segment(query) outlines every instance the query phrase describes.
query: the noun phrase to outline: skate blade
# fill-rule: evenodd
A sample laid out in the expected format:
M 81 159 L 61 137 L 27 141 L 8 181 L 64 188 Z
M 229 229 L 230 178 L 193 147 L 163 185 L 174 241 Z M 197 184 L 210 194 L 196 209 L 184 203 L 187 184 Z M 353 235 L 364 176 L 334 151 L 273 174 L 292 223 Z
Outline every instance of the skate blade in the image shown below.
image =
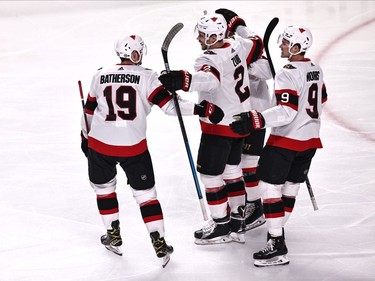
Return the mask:
M 169 262 L 170 260 L 170 254 L 167 254 L 167 255 L 161 258 L 162 267 L 165 268 Z
M 117 246 L 105 245 L 105 248 L 110 251 L 117 255 L 122 256 L 122 252 L 121 247 Z
M 210 239 L 200 239 L 196 238 L 195 243 L 195 244 L 200 245 L 207 245 L 220 244 L 229 243 L 233 241 L 231 236 L 229 235 L 225 236 L 223 236 Z
M 275 266 L 280 265 L 285 265 L 289 264 L 289 259 L 285 256 L 287 255 L 280 255 L 282 256 L 277 256 L 270 259 L 262 259 L 264 260 L 256 259 L 254 261 L 254 266 L 259 267 Z
M 254 229 L 264 224 L 265 224 L 266 220 L 262 217 L 258 219 L 257 220 L 250 224 L 247 224 L 246 227 L 246 231 Z
M 232 232 L 230 235 L 232 239 L 233 242 L 244 244 L 245 242 L 245 237 L 244 233 L 238 233 Z

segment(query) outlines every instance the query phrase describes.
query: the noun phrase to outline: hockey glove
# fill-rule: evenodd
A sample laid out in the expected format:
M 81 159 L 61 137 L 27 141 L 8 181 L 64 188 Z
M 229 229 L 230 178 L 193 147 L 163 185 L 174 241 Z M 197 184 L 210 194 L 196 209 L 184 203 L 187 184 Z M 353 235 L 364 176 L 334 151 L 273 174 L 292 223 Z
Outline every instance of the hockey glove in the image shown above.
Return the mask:
M 82 132 L 81 130 L 81 149 L 85 156 L 87 157 L 88 149 L 88 139 L 86 138 L 85 137 Z
M 241 18 L 234 12 L 230 10 L 223 8 L 216 10 L 215 13 L 220 14 L 224 17 L 227 23 L 227 30 L 230 32 L 235 32 L 238 25 L 246 26 L 246 25 L 245 21 Z
M 200 104 L 196 104 L 194 108 L 194 113 L 195 115 L 199 115 L 201 117 L 208 117 L 210 121 L 214 124 L 218 124 L 223 118 L 224 117 L 224 113 L 220 107 L 209 102 L 205 100 L 203 100 Z
M 251 132 L 251 131 L 258 130 L 262 129 L 265 125 L 265 121 L 264 118 L 261 113 L 260 113 L 255 110 L 253 110 L 249 112 L 244 112 L 240 114 L 232 116 L 237 121 L 235 121 L 230 124 L 230 128 L 236 133 L 241 135 L 245 135 Z
M 190 86 L 192 75 L 187 71 L 182 70 L 178 71 L 170 71 L 170 73 L 162 73 L 159 77 L 159 79 L 166 89 L 172 92 L 182 89 L 184 91 L 188 91 Z

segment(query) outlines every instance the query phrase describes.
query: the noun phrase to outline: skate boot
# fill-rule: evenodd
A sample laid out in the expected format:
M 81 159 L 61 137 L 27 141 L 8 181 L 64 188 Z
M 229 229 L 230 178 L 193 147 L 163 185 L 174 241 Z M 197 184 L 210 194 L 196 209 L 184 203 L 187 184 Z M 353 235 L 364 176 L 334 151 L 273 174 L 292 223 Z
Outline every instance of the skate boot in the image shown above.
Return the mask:
M 160 235 L 158 231 L 157 231 L 150 233 L 151 240 L 157 256 L 159 258 L 161 258 L 162 262 L 162 267 L 164 268 L 168 263 L 170 259 L 170 255 L 172 254 L 174 250 L 172 246 L 168 245 L 163 237 L 160 237 Z
M 122 239 L 120 235 L 119 219 L 111 223 L 112 229 L 108 230 L 107 229 L 107 234 L 103 235 L 101 238 L 101 242 L 106 248 L 108 250 L 118 255 L 122 256 L 121 246 L 122 244 Z
M 214 219 L 208 222 L 208 224 L 199 230 L 195 231 L 194 236 L 196 238 L 195 243 L 199 245 L 215 244 L 228 243 L 232 241 L 230 234 L 230 224 L 229 217 L 227 216 L 220 219 Z
M 282 229 L 282 236 L 285 242 L 285 235 L 284 226 Z M 267 241 L 272 238 L 271 234 L 268 232 L 267 233 Z M 286 245 L 285 243 L 285 248 L 288 253 L 288 250 Z
M 288 252 L 285 242 L 284 237 L 280 236 L 278 237 L 271 237 L 268 241 L 266 247 L 260 251 L 253 254 L 254 262 L 255 267 L 262 267 L 278 265 L 285 265 L 290 263 L 286 255 Z
M 246 231 L 245 218 L 245 206 L 242 206 L 238 207 L 238 213 L 231 213 L 230 216 L 230 225 L 231 231 L 230 235 L 233 241 L 239 243 L 245 243 L 245 235 L 244 235 Z
M 262 225 L 266 222 L 264 217 L 263 214 L 263 208 L 262 204 L 261 199 L 259 199 L 251 202 L 247 201 L 246 203 L 245 210 L 246 227 L 246 231 L 256 228 Z

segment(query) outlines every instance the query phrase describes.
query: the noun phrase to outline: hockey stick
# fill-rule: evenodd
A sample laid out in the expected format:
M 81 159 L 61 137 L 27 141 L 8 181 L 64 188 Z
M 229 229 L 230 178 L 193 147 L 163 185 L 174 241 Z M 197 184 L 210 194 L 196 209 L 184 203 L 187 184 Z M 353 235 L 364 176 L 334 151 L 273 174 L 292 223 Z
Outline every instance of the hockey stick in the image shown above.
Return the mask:
M 194 180 L 196 189 L 200 203 L 201 208 L 204 220 L 208 220 L 207 212 L 204 203 L 197 175 L 193 161 L 189 144 L 188 139 L 185 128 L 176 92 L 173 91 L 172 94 L 175 105 L 178 118 L 185 145 L 189 160 L 190 165 Z M 170 69 L 168 59 L 168 49 L 171 42 L 175 35 L 185 26 L 181 23 L 177 23 L 168 33 L 162 45 L 161 49 L 165 66 L 167 73 L 170 73 Z
M 87 117 L 85 111 L 84 99 L 82 87 L 81 81 L 79 79 L 78 83 L 79 89 L 81 100 L 82 105 L 83 113 L 84 118 L 86 127 L 86 132 L 88 135 L 89 131 L 88 126 L 88 122 Z
M 306 177 L 306 184 L 311 200 L 314 210 L 315 211 L 319 210 L 318 209 L 318 208 L 314 194 L 308 177 Z
M 271 20 L 266 29 L 263 39 L 264 47 L 273 78 L 275 78 L 275 71 L 273 63 L 271 59 L 271 58 L 268 45 L 269 44 L 269 40 L 272 32 L 280 20 L 276 17 Z M 319 210 L 312 190 L 312 188 L 308 177 L 306 177 L 306 184 L 310 197 L 314 210 L 315 211 Z
M 279 21 L 279 18 L 276 17 L 271 20 L 266 29 L 263 39 L 264 47 L 266 54 L 273 78 L 275 77 L 275 71 L 273 63 L 271 59 L 271 58 L 268 45 L 269 45 L 269 40 L 272 32 L 277 25 Z

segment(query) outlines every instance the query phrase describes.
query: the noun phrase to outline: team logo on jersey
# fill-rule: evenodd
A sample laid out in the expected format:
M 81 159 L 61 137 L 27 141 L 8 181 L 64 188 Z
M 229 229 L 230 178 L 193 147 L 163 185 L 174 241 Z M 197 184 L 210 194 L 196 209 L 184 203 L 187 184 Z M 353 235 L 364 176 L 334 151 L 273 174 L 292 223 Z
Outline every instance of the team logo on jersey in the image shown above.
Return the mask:
M 286 65 L 282 68 L 289 69 L 296 69 L 296 67 L 292 66 L 294 65 L 288 64 Z
M 216 53 L 212 51 L 205 51 L 204 54 L 215 55 L 216 55 Z

